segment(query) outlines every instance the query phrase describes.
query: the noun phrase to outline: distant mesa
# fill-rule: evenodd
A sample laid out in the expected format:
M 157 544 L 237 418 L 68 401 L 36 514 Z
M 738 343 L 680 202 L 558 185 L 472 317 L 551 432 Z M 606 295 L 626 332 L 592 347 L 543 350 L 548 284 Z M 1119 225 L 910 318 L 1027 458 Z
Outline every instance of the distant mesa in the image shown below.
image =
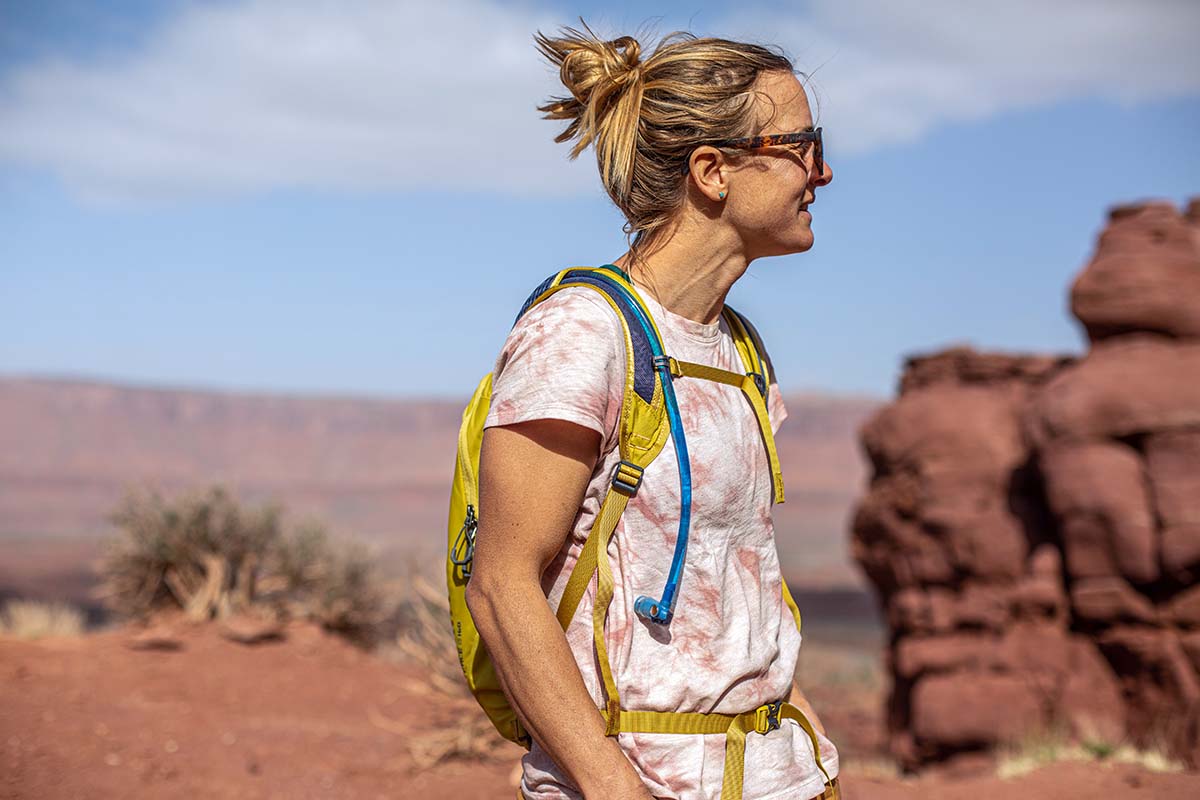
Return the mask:
M 129 488 L 149 486 L 168 496 L 217 483 L 230 487 L 244 503 L 279 502 L 294 520 L 315 517 L 337 533 L 349 533 L 379 546 L 384 567 L 401 573 L 413 559 L 444 559 L 446 511 L 462 401 L 271 395 L 130 386 L 95 381 L 7 377 L 0 382 L 0 550 L 0 598 L 13 595 L 94 605 L 89 593 L 96 580 L 89 565 L 98 554 L 100 540 L 114 531 L 108 519 Z M 778 439 L 790 498 L 776 518 L 782 563 L 791 580 L 809 586 L 867 589 L 850 559 L 844 529 L 846 517 L 865 480 L 866 470 L 855 441 L 857 427 L 883 400 L 816 393 L 788 396 L 789 417 Z

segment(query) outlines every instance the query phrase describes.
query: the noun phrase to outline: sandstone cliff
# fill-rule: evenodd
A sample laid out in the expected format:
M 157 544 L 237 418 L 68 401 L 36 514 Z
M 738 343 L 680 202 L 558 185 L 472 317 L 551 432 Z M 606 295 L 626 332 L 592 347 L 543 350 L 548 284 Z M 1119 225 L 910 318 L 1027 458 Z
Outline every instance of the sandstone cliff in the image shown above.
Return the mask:
M 1200 402 L 1200 198 L 1182 214 L 1170 204 L 1154 203 L 1114 209 L 1092 260 L 1073 283 L 1070 306 L 1091 342 L 1083 358 L 980 353 L 960 348 L 907 360 L 898 399 L 869 418 L 859 433 L 874 472 L 869 491 L 856 509 L 852 527 L 853 555 L 876 588 L 890 628 L 889 663 L 893 684 L 887 712 L 892 751 L 908 765 L 971 757 L 1011 738 L 1045 727 L 1065 729 L 1075 737 L 1169 748 L 1195 766 L 1200 758 Z

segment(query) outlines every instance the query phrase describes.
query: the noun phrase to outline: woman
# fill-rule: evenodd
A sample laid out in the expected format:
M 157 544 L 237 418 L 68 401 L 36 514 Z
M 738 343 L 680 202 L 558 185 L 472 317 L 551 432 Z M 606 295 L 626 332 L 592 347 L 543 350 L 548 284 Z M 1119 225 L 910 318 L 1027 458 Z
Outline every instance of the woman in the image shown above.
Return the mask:
M 613 476 L 625 365 L 623 331 L 615 311 L 585 286 L 562 290 L 526 313 L 510 333 L 497 362 L 481 456 L 480 523 L 467 602 L 513 707 L 535 743 L 523 762 L 521 796 L 528 798 L 721 798 L 727 736 L 624 732 L 606 737 L 603 691 L 592 638 L 590 589 L 564 636 L 554 612 Z M 742 373 L 743 368 L 721 313 L 726 293 L 756 258 L 806 251 L 813 245 L 809 204 L 833 175 L 823 159 L 806 94 L 786 57 L 758 46 L 674 33 L 643 61 L 636 39 L 600 40 L 586 28 L 535 37 L 541 52 L 558 66 L 570 95 L 539 108 L 551 119 L 570 121 L 557 141 L 577 139 L 571 157 L 593 145 L 607 193 L 626 218 L 631 248 L 614 263 L 628 273 L 658 326 L 668 355 Z M 837 776 L 837 753 L 792 681 L 801 639 L 783 599 L 771 517 L 772 481 L 755 415 L 737 388 L 698 380 L 675 384 L 693 473 L 692 530 L 681 593 L 669 626 L 645 622 L 634 613 L 635 596 L 661 586 L 672 555 L 680 500 L 674 452 L 667 447 L 644 474 L 644 485 L 628 506 L 608 547 L 615 590 L 603 634 L 622 710 L 738 714 L 788 696 L 816 724 L 824 772 Z M 778 728 L 745 737 L 744 799 L 821 797 L 827 786 L 809 736 L 786 718 Z M 772 429 L 787 416 L 774 381 L 766 397 Z M 750 136 L 799 134 L 765 141 Z

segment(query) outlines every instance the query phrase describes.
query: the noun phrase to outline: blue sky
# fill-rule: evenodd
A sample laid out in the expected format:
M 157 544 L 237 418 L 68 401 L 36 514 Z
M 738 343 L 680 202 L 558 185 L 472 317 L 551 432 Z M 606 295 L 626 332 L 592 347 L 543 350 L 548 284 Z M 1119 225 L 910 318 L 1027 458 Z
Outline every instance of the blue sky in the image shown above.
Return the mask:
M 145 383 L 259 390 L 462 397 L 488 368 L 526 292 L 562 266 L 609 262 L 625 250 L 620 217 L 600 191 L 590 152 L 572 164 L 534 108 L 556 85 L 530 44 L 532 30 L 585 19 L 603 33 L 684 29 L 780 44 L 812 78 L 835 179 L 813 206 L 816 246 L 808 253 L 756 262 L 730 297 L 764 332 L 784 388 L 891 395 L 905 356 L 963 343 L 987 350 L 1081 352 L 1084 338 L 1066 308 L 1069 283 L 1088 258 L 1111 205 L 1152 197 L 1176 201 L 1200 194 L 1200 57 L 1193 43 L 1200 16 L 1195 3 L 984 4 L 821 2 L 730 10 L 719 4 L 512 4 L 450 0 L 435 9 L 410 2 L 129 2 L 116 11 L 80 2 L 27 4 L 0 0 L 0 373 L 82 375 Z

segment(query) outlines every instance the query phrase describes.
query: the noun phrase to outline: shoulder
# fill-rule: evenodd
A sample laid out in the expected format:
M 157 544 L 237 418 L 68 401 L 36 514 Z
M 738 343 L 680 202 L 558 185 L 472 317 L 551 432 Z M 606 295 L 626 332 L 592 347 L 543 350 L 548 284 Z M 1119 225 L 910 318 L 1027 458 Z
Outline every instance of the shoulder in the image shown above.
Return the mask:
M 618 314 L 598 292 L 586 287 L 565 287 L 526 311 L 512 328 L 496 361 L 493 373 L 492 406 L 484 427 L 504 425 L 544 418 L 561 419 L 583 425 L 603 434 L 606 451 L 615 440 L 617 420 L 624 390 L 626 362 L 625 341 Z
M 563 287 L 528 310 L 517 322 L 514 329 L 550 320 L 569 326 L 591 328 L 618 330 L 622 324 L 617 312 L 599 290 L 583 285 Z
M 584 286 L 571 286 L 559 290 L 525 312 L 516 322 L 507 337 L 495 366 L 498 376 L 512 360 L 534 358 L 578 365 L 589 363 L 593 365 L 623 362 L 624 340 L 621 321 L 617 312 L 599 292 Z

